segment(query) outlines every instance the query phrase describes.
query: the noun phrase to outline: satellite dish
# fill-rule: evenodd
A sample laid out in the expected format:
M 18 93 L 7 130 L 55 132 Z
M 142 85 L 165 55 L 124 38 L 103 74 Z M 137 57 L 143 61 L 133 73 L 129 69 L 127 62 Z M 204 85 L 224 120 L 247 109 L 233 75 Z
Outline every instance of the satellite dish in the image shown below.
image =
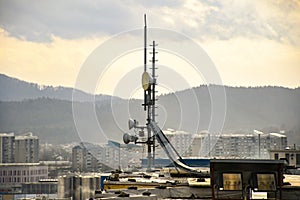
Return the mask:
M 153 79 L 151 75 L 147 72 L 143 72 L 142 77 L 142 86 L 144 90 L 148 90 L 151 84 L 153 84 Z
M 123 136 L 123 141 L 126 145 L 127 144 L 131 142 L 136 142 L 137 139 L 139 139 L 135 136 L 133 136 L 127 133 L 126 132 Z
M 135 127 L 136 123 L 136 120 L 130 119 L 128 121 L 128 126 L 130 131 L 133 127 Z

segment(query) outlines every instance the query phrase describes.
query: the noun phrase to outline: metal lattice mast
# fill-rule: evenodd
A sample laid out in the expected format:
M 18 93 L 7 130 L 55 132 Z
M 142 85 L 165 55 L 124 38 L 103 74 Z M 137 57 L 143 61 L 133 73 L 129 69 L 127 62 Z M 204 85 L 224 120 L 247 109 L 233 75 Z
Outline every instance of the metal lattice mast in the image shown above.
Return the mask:
M 154 42 L 156 41 L 153 41 L 152 45 L 149 46 L 152 46 L 152 52 L 149 53 L 152 53 L 152 61 L 151 59 L 152 65 L 152 76 L 153 80 L 152 87 L 152 95 L 151 99 L 152 113 L 152 121 L 156 122 L 155 117 L 156 119 L 156 107 L 155 103 L 157 99 L 156 98 L 156 93 L 157 91 L 155 89 L 156 83 L 156 79 L 157 77 L 155 72 L 157 68 L 156 69 L 155 62 L 157 61 L 155 57 L 156 52 L 155 47 L 158 45 Z M 154 164 L 155 158 L 155 135 L 153 132 L 152 137 L 153 145 L 153 154 L 152 159 L 153 159 L 152 163 L 154 167 L 155 166 L 155 162 Z

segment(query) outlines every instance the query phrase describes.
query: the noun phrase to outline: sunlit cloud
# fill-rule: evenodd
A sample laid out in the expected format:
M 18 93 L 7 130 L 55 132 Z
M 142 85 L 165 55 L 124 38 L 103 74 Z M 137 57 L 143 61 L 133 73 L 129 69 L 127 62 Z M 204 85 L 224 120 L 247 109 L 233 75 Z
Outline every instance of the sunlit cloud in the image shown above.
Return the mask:
M 0 32 L 0 72 L 27 81 L 46 85 L 61 86 L 59 85 L 73 87 L 79 70 L 86 58 L 101 42 L 105 40 L 105 37 L 101 38 L 83 38 L 75 40 L 68 40 L 53 36 L 51 37 L 52 43 L 38 43 L 20 39 L 10 36 L 7 32 L 2 29 Z
M 188 36 L 204 48 L 215 64 L 225 85 L 238 86 L 254 86 L 273 85 L 289 87 L 300 87 L 300 81 L 300 5 L 299 1 L 270 0 L 262 1 L 257 0 L 227 1 L 200 1 L 194 0 L 162 1 L 142 1 L 130 0 L 125 3 L 121 0 L 107 1 L 81 1 L 77 0 L 57 1 L 31 1 L 1 0 L 0 5 L 0 72 L 24 80 L 40 84 L 56 86 L 60 85 L 73 87 L 80 68 L 91 52 L 107 39 L 121 32 L 143 27 L 143 14 L 147 12 L 148 26 L 177 31 Z M 109 81 L 112 77 L 105 77 L 106 85 L 97 91 L 109 94 L 114 92 Z M 141 63 L 131 61 L 129 57 L 115 62 L 119 64 L 137 66 Z M 194 86 L 201 84 L 201 80 L 193 79 L 189 85 Z M 174 66 L 180 74 L 183 66 Z M 162 40 L 157 42 L 162 44 Z

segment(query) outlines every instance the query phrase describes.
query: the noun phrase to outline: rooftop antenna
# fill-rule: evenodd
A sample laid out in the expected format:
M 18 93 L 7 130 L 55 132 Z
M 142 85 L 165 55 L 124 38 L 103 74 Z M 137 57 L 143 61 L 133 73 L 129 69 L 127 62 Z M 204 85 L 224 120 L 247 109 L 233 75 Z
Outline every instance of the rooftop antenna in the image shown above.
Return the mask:
M 144 91 L 144 109 L 147 113 L 147 125 L 146 123 L 147 131 L 147 142 L 146 140 L 147 148 L 147 153 L 148 165 L 146 169 L 151 170 L 151 168 L 154 164 L 155 152 L 155 137 L 151 130 L 150 123 L 151 121 L 155 120 L 155 83 L 156 85 L 155 76 L 155 48 L 156 44 L 153 40 L 153 44 L 150 46 L 153 46 L 153 52 L 149 52 L 153 54 L 152 60 L 149 62 L 152 62 L 152 74 L 148 73 L 147 70 L 147 28 L 146 13 L 144 16 L 144 24 L 145 22 L 144 31 L 144 71 L 142 75 L 142 84 Z
M 147 113 L 147 121 L 145 126 L 140 126 L 136 120 L 130 119 L 128 124 L 130 130 L 131 128 L 140 129 L 141 132 L 143 132 L 145 128 L 147 131 L 147 141 L 138 141 L 139 138 L 126 133 L 123 136 L 123 140 L 126 145 L 131 142 L 138 143 L 147 144 L 147 159 L 148 161 L 147 170 L 151 170 L 154 165 L 155 151 L 155 137 L 154 132 L 152 135 L 152 130 L 150 124 L 151 122 L 155 121 L 155 103 L 156 99 L 155 95 L 156 91 L 155 89 L 156 81 L 155 68 L 156 70 L 155 63 L 155 55 L 156 53 L 155 48 L 157 45 L 154 40 L 150 46 L 152 46 L 152 58 L 150 61 L 152 64 L 152 74 L 147 72 L 147 26 L 146 13 L 144 16 L 144 71 L 142 75 L 142 86 L 144 90 L 144 102 L 142 105 Z
M 148 161 L 147 170 L 151 170 L 152 165 L 153 161 L 152 150 L 153 140 L 151 132 L 150 124 L 151 118 L 152 120 L 151 111 L 151 101 L 152 103 L 151 94 L 151 89 L 153 81 L 153 79 L 149 73 L 147 71 L 147 25 L 146 14 L 144 14 L 144 62 L 144 72 L 142 75 L 142 83 L 144 91 L 144 110 L 147 111 L 147 125 L 146 123 L 147 131 L 147 142 L 146 140 L 147 148 L 147 159 Z
M 180 155 L 176 149 L 165 135 L 158 125 L 155 119 L 156 115 L 155 108 L 156 110 L 156 92 L 157 92 L 155 88 L 157 83 L 155 70 L 157 69 L 155 65 L 156 61 L 155 54 L 157 53 L 155 49 L 157 45 L 154 40 L 150 46 L 152 46 L 152 52 L 149 53 L 152 54 L 152 58 L 150 61 L 152 64 L 152 74 L 147 72 L 147 30 L 146 15 L 145 13 L 144 18 L 145 27 L 144 25 L 144 71 L 142 75 L 142 87 L 144 90 L 144 102 L 142 105 L 147 113 L 147 120 L 146 125 L 139 125 L 137 121 L 129 118 L 128 124 L 129 130 L 133 128 L 140 129 L 141 137 L 144 137 L 144 129 L 148 130 L 147 131 L 147 140 L 140 141 L 138 136 L 132 135 L 125 133 L 123 136 L 123 140 L 125 144 L 132 142 L 136 144 L 147 144 L 147 158 L 148 162 L 147 171 L 151 171 L 151 167 L 155 167 L 154 163 L 155 157 L 155 138 L 164 150 L 177 169 L 177 167 L 189 172 L 201 174 L 201 172 L 185 164 Z
M 144 72 L 148 71 L 147 70 L 147 25 L 146 14 L 144 14 Z M 147 96 L 146 90 L 144 90 L 144 111 L 146 111 L 146 94 Z

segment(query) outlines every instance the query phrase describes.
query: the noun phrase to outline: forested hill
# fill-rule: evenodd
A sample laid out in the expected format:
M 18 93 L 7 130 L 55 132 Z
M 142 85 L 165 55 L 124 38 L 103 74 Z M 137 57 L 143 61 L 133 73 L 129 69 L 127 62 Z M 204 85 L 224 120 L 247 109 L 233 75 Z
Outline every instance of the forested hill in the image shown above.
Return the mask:
M 0 132 L 15 132 L 16 134 L 30 131 L 39 136 L 42 142 L 57 143 L 66 143 L 83 139 L 90 142 L 101 142 L 104 136 L 109 139 L 121 141 L 124 132 L 129 132 L 127 125 L 128 117 L 136 119 L 142 124 L 145 120 L 145 113 L 141 105 L 143 101 L 137 100 L 128 100 L 117 98 L 105 98 L 95 103 L 83 101 L 73 103 L 67 98 L 62 98 L 63 95 L 59 96 L 41 96 L 37 85 L 21 82 L 22 87 L 14 86 L 14 93 L 5 94 L 1 84 L 0 100 Z M 225 87 L 225 91 L 226 97 L 224 103 L 222 98 L 212 101 L 210 91 L 220 89 L 221 86 L 215 86 L 202 86 L 173 93 L 159 96 L 158 99 L 158 115 L 157 119 L 161 127 L 188 131 L 192 133 L 197 131 L 210 129 L 212 116 L 217 108 L 213 102 L 217 102 L 225 106 L 224 123 L 223 132 L 235 132 L 250 133 L 255 129 L 261 130 L 266 132 L 275 131 L 286 130 L 289 140 L 291 144 L 300 144 L 300 89 L 291 89 L 279 87 L 258 87 L 254 88 L 236 87 Z M 79 112 L 74 123 L 74 114 L 72 108 L 75 105 Z M 30 96 L 34 90 L 34 87 L 37 91 L 35 96 Z M 4 83 L 2 77 L 0 83 Z M 28 88 L 24 90 L 25 84 Z M 93 116 L 96 116 L 96 122 Z M 26 91 L 30 91 L 28 95 Z M 17 97 L 17 93 L 21 94 Z
M 42 86 L 34 83 L 30 83 L 14 78 L 7 76 L 3 74 L 0 74 L 0 101 L 20 101 L 28 99 L 45 98 L 52 98 L 71 101 L 74 90 L 73 88 L 65 87 Z M 76 100 L 81 102 L 94 100 L 94 96 L 79 90 L 75 90 L 76 94 Z M 104 100 L 111 98 L 111 96 L 105 95 L 95 95 L 95 99 L 99 101 Z

